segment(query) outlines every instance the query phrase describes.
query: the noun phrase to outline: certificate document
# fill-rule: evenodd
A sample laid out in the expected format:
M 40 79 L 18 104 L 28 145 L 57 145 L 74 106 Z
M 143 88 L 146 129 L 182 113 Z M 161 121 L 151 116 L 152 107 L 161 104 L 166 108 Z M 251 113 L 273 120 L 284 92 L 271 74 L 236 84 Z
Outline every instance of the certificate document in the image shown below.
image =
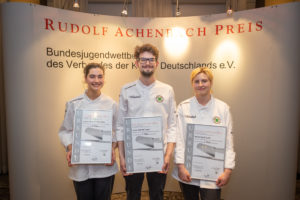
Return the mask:
M 111 163 L 112 139 L 112 110 L 85 110 L 77 109 L 75 112 L 73 136 L 72 152 L 71 161 L 72 164 L 98 164 Z
M 208 180 L 215 181 L 223 173 L 224 169 L 225 154 L 226 144 L 226 127 L 222 126 L 215 126 L 196 124 L 187 124 L 186 144 L 185 151 L 185 166 L 191 175 L 191 178 Z
M 125 125 L 124 129 L 125 133 L 125 138 L 124 142 L 125 152 L 126 168 L 128 173 L 150 172 L 161 171 L 164 161 L 164 149 L 163 145 L 162 124 L 162 119 L 159 115 L 159 117 L 145 117 L 125 118 Z

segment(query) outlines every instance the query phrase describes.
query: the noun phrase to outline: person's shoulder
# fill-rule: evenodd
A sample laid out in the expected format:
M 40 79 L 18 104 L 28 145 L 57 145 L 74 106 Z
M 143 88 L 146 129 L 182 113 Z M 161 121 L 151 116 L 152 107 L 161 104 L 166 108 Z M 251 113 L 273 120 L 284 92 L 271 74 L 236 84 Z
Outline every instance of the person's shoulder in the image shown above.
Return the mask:
M 66 111 L 69 110 L 74 110 L 76 106 L 76 104 L 77 104 L 83 101 L 84 97 L 84 94 L 82 94 L 78 96 L 68 101 L 67 100 L 66 107 Z
M 116 101 L 111 97 L 107 95 L 102 93 L 101 95 L 103 96 L 101 98 L 106 101 L 109 101 L 113 103 L 116 103 Z
M 173 90 L 173 87 L 170 85 L 166 83 L 156 80 L 156 86 L 159 87 L 166 88 L 172 90 Z
M 192 103 L 193 99 L 193 97 L 191 97 L 187 99 L 181 102 L 180 102 L 178 106 L 182 106 L 189 105 Z
M 223 101 L 217 98 L 215 98 L 213 97 L 214 102 L 216 106 L 224 107 L 225 108 L 229 108 L 229 105 Z
M 122 86 L 122 90 L 126 90 L 136 87 L 137 83 L 137 81 L 133 81 L 133 82 L 128 83 Z
M 75 103 L 79 101 L 82 101 L 84 98 L 84 94 L 82 94 L 72 99 L 67 102 L 69 104 Z

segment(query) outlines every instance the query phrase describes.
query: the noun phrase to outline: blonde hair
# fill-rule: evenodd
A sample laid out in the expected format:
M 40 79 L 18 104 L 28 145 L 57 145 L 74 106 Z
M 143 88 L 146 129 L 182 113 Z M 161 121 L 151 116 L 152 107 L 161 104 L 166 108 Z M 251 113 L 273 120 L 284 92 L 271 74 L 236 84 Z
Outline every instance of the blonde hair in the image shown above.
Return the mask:
M 205 67 L 199 67 L 195 69 L 191 72 L 190 79 L 191 83 L 192 83 L 194 79 L 198 74 L 203 73 L 206 75 L 207 75 L 208 78 L 211 83 L 213 82 L 213 74 L 211 70 L 209 68 Z

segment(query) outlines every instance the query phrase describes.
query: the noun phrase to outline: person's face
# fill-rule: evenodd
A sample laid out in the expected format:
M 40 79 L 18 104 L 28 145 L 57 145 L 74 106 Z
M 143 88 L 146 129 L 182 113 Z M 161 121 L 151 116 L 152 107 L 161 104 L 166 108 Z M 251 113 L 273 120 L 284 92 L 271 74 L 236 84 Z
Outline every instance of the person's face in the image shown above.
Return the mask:
M 205 96 L 210 95 L 211 88 L 212 84 L 207 75 L 203 73 L 200 73 L 193 79 L 192 84 L 193 89 L 196 96 Z
M 88 86 L 88 90 L 95 92 L 100 91 L 103 86 L 104 82 L 104 75 L 102 69 L 98 68 L 91 68 L 88 73 L 87 77 L 85 78 L 85 82 L 86 82 Z
M 139 55 L 139 60 L 136 61 L 136 64 L 139 69 L 142 76 L 147 77 L 151 77 L 154 73 L 158 65 L 158 62 L 155 58 L 155 57 L 152 53 L 148 52 L 144 52 Z

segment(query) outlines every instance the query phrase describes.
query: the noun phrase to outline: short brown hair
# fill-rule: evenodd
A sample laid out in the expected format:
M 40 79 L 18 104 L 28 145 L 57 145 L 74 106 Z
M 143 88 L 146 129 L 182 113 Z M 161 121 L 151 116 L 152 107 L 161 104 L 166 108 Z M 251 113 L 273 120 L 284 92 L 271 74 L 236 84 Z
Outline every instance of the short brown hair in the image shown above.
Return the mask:
M 135 48 L 134 55 L 135 59 L 137 59 L 138 60 L 141 53 L 145 52 L 149 52 L 153 54 L 154 55 L 156 60 L 158 59 L 159 55 L 159 51 L 154 45 L 150 44 L 145 44 L 141 46 L 136 46 Z
M 90 70 L 90 69 L 94 68 L 98 68 L 102 70 L 103 72 L 103 76 L 105 73 L 105 67 L 102 65 L 98 63 L 89 63 L 89 64 L 85 66 L 84 71 L 84 77 L 86 78 Z

